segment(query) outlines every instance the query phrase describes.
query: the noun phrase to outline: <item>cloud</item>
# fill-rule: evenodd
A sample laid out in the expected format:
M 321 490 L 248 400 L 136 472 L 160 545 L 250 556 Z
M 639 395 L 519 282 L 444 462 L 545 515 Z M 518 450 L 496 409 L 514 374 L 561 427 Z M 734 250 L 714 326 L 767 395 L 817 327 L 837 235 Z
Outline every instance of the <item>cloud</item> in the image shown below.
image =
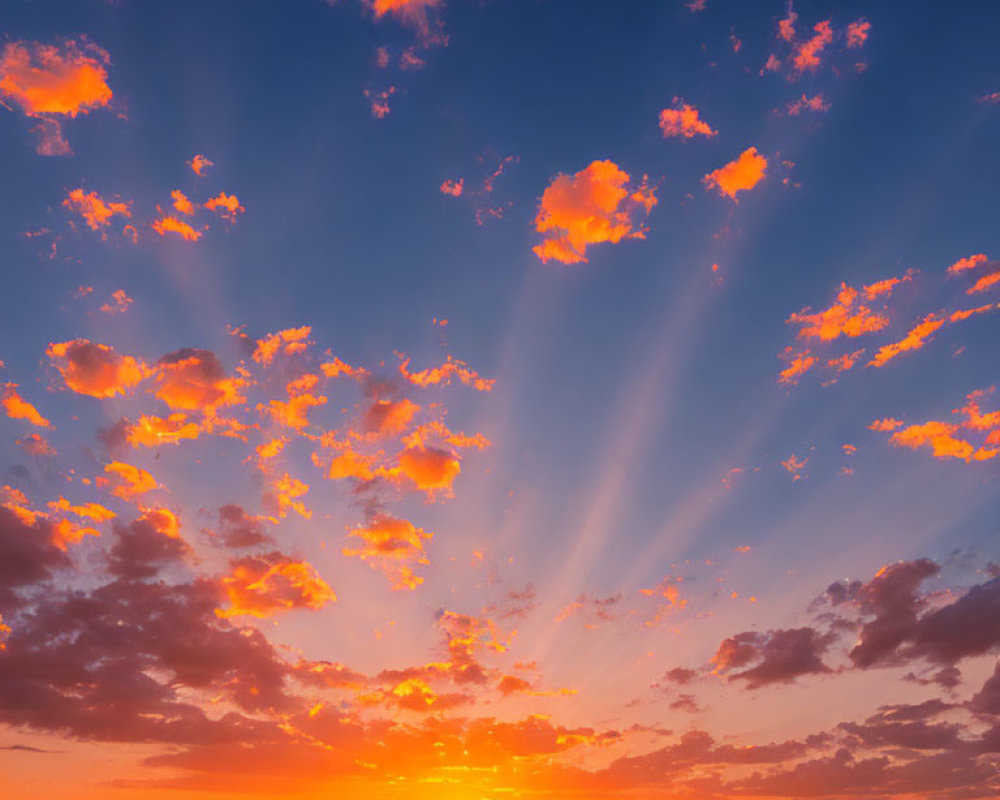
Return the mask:
M 309 345 L 309 337 L 311 333 L 311 327 L 307 326 L 292 328 L 276 332 L 256 341 L 256 348 L 253 353 L 253 360 L 267 367 L 272 363 L 276 355 L 280 353 L 287 356 L 305 352 Z
M 274 422 L 301 431 L 309 425 L 307 414 L 311 408 L 322 406 L 326 404 L 329 399 L 325 396 L 316 396 L 304 392 L 291 397 L 287 401 L 271 400 L 267 407 L 259 406 L 262 410 L 266 409 Z
M 976 391 L 967 395 L 965 404 L 962 408 L 953 410 L 955 421 L 932 420 L 924 423 L 906 426 L 897 420 L 878 421 L 868 427 L 879 432 L 894 431 L 889 439 L 894 446 L 913 449 L 930 448 L 934 457 L 942 459 L 953 458 L 968 462 L 990 460 L 1000 455 L 1000 410 L 983 413 L 980 402 L 993 393 L 993 389 Z
M 180 190 L 172 190 L 171 195 L 174 209 L 180 213 L 188 216 L 195 213 L 195 207 L 191 200 Z
M 105 466 L 104 472 L 115 477 L 117 484 L 111 493 L 124 500 L 130 500 L 136 497 L 147 493 L 157 488 L 158 484 L 151 474 L 143 469 L 123 462 L 113 461 Z
M 294 560 L 278 551 L 261 556 L 251 556 L 234 561 L 231 565 L 231 574 L 223 577 L 220 582 L 226 594 L 229 607 L 217 609 L 216 613 L 221 619 L 239 616 L 269 617 L 279 612 L 302 608 L 315 610 L 337 601 L 336 594 L 308 562 Z
M 868 366 L 882 367 L 891 360 L 903 353 L 923 348 L 938 330 L 946 324 L 947 320 L 938 317 L 933 313 L 926 316 L 921 322 L 910 330 L 902 340 L 885 345 L 878 350 L 872 360 L 868 362 Z
M 201 154 L 197 154 L 187 163 L 194 173 L 200 177 L 204 175 L 206 169 L 211 166 L 214 166 L 214 162 L 210 161 L 208 158 Z
M 107 68 L 110 58 L 107 52 L 85 39 L 75 40 L 70 39 L 55 45 L 36 42 L 16 41 L 7 43 L 0 52 L 0 100 L 18 106 L 24 114 L 38 120 L 33 130 L 37 137 L 36 151 L 42 155 L 69 155 L 71 150 L 62 133 L 60 117 L 72 118 L 109 105 L 114 94 L 107 82 Z
M 401 23 L 416 29 L 423 47 L 447 44 L 448 38 L 441 31 L 440 21 L 434 15 L 442 4 L 441 0 L 365 0 L 372 11 L 376 20 L 389 16 Z
M 899 420 L 889 417 L 874 421 L 868 427 L 869 429 L 874 431 L 881 432 L 893 431 L 905 425 L 905 423 Z
M 781 370 L 778 377 L 779 384 L 788 385 L 796 385 L 800 377 L 806 373 L 818 363 L 818 357 L 811 354 L 810 350 L 806 349 L 796 353 L 792 347 L 788 347 L 781 355 L 788 365 L 785 369 Z
M 779 20 L 778 27 L 778 34 L 779 38 L 789 43 L 794 40 L 796 31 L 794 25 L 798 18 L 798 16 L 792 8 L 791 2 L 789 2 L 787 8 L 787 16 Z
M 409 370 L 410 358 L 401 357 L 399 368 L 400 373 L 408 382 L 423 388 L 436 385 L 447 386 L 456 378 L 461 383 L 481 391 L 490 391 L 495 383 L 495 379 L 485 379 L 464 362 L 449 355 L 441 366 L 428 368 L 414 373 Z
M 441 193 L 447 195 L 454 197 L 458 197 L 462 195 L 464 187 L 464 182 L 462 178 L 455 180 L 446 180 L 441 184 L 440 189 Z
M 406 398 L 396 401 L 377 399 L 368 407 L 363 419 L 363 425 L 366 430 L 380 436 L 399 434 L 408 428 L 415 414 L 421 407 Z
M 398 474 L 412 482 L 415 487 L 426 492 L 430 495 L 437 491 L 449 493 L 461 469 L 459 460 L 449 451 L 432 447 L 414 446 L 401 452 L 398 459 Z
M 114 291 L 108 300 L 100 306 L 99 310 L 103 313 L 114 315 L 122 314 L 126 313 L 134 301 L 124 290 L 119 289 Z
M 208 209 L 216 212 L 231 222 L 235 220 L 237 216 L 245 211 L 245 207 L 241 205 L 238 199 L 235 195 L 228 195 L 224 192 L 220 192 L 217 196 L 206 201 L 205 206 Z
M 374 568 L 382 570 L 391 580 L 393 589 L 413 589 L 423 583 L 423 578 L 414 574 L 414 567 L 428 564 L 425 547 L 434 535 L 415 526 L 407 520 L 380 514 L 374 516 L 363 526 L 358 526 L 352 529 L 349 536 L 359 542 L 358 546 L 344 548 L 342 552 L 346 556 L 360 558 Z
M 800 73 L 807 70 L 814 71 L 819 67 L 820 63 L 819 55 L 825 47 L 833 41 L 833 32 L 829 19 L 816 24 L 813 29 L 815 33 L 811 38 L 797 45 L 793 54 L 792 61 L 794 70 Z
M 801 473 L 810 459 L 809 457 L 799 460 L 794 453 L 789 456 L 787 460 L 781 462 L 781 466 L 792 475 L 793 482 L 800 480 L 805 476 Z
M 146 365 L 130 356 L 119 356 L 110 346 L 93 343 L 84 339 L 49 344 L 47 354 L 63 378 L 68 388 L 78 393 L 100 398 L 108 398 L 121 394 L 145 379 L 148 373 Z
M 36 456 L 54 456 L 57 454 L 55 448 L 43 437 L 37 433 L 32 433 L 19 440 L 14 443 L 23 450 L 27 455 Z
M 833 341 L 841 337 L 855 338 L 881 331 L 889 325 L 889 320 L 883 311 L 875 311 L 863 303 L 862 297 L 871 300 L 882 294 L 891 294 L 894 278 L 864 287 L 861 292 L 843 282 L 835 301 L 829 308 L 814 313 L 808 307 L 790 315 L 786 324 L 798 326 L 797 337 L 803 339 L 816 339 L 823 342 Z
M 756 147 L 751 147 L 746 150 L 735 160 L 705 175 L 703 179 L 706 189 L 714 188 L 721 194 L 737 202 L 737 193 L 744 191 L 748 191 L 754 188 L 765 176 L 768 163 L 766 158 L 758 153 Z
M 4 384 L 3 391 L 0 395 L 0 403 L 9 418 L 16 419 L 22 419 L 38 427 L 47 428 L 51 427 L 51 422 L 41 414 L 34 405 L 24 400 L 17 391 L 18 384 L 8 382 Z
M 243 548 L 252 547 L 270 542 L 272 538 L 265 532 L 263 524 L 260 519 L 249 514 L 239 505 L 230 504 L 219 507 L 218 516 L 221 527 L 220 535 L 225 548 Z
M 659 122 L 664 138 L 679 137 L 690 139 L 700 135 L 710 138 L 717 135 L 717 131 L 713 130 L 700 116 L 699 110 L 675 97 L 673 100 L 674 108 L 663 109 L 659 116 Z
M 221 407 L 245 403 L 245 398 L 240 393 L 244 383 L 242 379 L 228 376 L 215 354 L 207 350 L 191 348 L 184 348 L 161 357 L 154 367 L 153 372 L 157 385 L 155 394 L 172 409 L 185 411 L 198 410 L 210 417 Z
M 83 218 L 88 227 L 93 231 L 98 231 L 109 226 L 114 215 L 131 218 L 131 211 L 128 203 L 120 201 L 106 201 L 95 191 L 85 193 L 81 187 L 70 191 L 62 204 L 69 210 Z
M 610 160 L 594 162 L 573 176 L 559 174 L 544 191 L 535 220 L 536 231 L 543 235 L 543 240 L 533 251 L 544 263 L 553 259 L 565 264 L 587 262 L 586 251 L 588 246 L 605 242 L 616 243 L 626 239 L 644 239 L 646 230 L 639 221 L 642 216 L 649 214 L 656 201 L 653 189 L 648 186 L 645 178 L 636 186 L 630 186 L 630 176 Z
M 189 421 L 185 414 L 179 412 L 163 417 L 152 415 L 143 415 L 133 424 L 126 426 L 124 433 L 126 442 L 134 447 L 157 447 L 164 444 L 177 444 L 183 440 L 193 440 L 199 437 L 201 429 L 196 423 Z
M 979 278 L 974 285 L 966 291 L 970 295 L 986 291 L 1000 284 L 1000 270 L 993 273 L 985 275 Z
M 190 548 L 180 535 L 178 518 L 167 509 L 147 509 L 138 518 L 128 525 L 115 525 L 116 540 L 110 551 L 108 559 L 108 573 L 115 577 L 128 580 L 138 580 L 156 577 L 166 566 L 180 563 L 190 552 Z
M 947 268 L 946 272 L 952 275 L 959 274 L 966 271 L 974 269 L 979 266 L 988 262 L 988 257 L 984 254 L 980 253 L 961 258 Z
M 831 107 L 829 103 L 825 101 L 822 93 L 818 93 L 810 97 L 803 93 L 800 99 L 786 106 L 786 113 L 791 116 L 797 116 L 804 111 L 819 112 L 826 112 Z
M 847 48 L 860 48 L 864 45 L 868 38 L 871 26 L 870 22 L 864 19 L 860 19 L 849 23 L 846 30 L 847 42 Z
M 194 242 L 199 240 L 204 233 L 196 229 L 188 223 L 175 216 L 167 214 L 153 221 L 151 226 L 153 230 L 161 236 L 166 236 L 167 233 L 173 233 L 178 235 L 186 241 Z

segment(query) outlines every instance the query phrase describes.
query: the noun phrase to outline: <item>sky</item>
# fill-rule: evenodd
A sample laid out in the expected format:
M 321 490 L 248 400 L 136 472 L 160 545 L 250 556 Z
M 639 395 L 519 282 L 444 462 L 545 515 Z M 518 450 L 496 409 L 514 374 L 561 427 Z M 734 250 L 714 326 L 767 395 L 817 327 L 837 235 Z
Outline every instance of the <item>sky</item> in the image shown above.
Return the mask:
M 965 800 L 1000 795 L 1000 245 L 996 193 L 1000 180 L 1000 62 L 993 56 L 1000 9 L 984 4 L 664 0 L 0 0 L 0 795 L 35 800 L 225 800 L 232 798 L 503 800 L 731 800 L 738 798 Z

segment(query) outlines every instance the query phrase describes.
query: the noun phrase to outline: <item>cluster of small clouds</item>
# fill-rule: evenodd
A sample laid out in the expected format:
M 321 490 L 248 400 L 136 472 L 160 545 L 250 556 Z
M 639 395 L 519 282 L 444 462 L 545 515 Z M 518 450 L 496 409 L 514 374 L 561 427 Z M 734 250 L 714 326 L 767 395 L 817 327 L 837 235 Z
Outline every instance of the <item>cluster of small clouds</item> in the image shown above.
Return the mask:
M 857 289 L 843 282 L 833 302 L 828 308 L 818 311 L 807 308 L 790 315 L 787 322 L 796 328 L 796 344 L 788 346 L 781 355 L 786 365 L 777 378 L 781 384 L 793 386 L 806 374 L 815 369 L 824 369 L 830 377 L 826 383 L 832 383 L 842 374 L 862 363 L 867 367 L 883 368 L 901 356 L 923 349 L 939 331 L 1000 309 L 1000 304 L 989 302 L 976 305 L 961 304 L 927 313 L 911 323 L 902 335 L 883 342 L 869 354 L 869 347 L 857 347 L 855 344 L 894 329 L 892 299 L 895 292 L 917 280 L 917 272 L 910 270 L 902 275 L 877 281 Z M 945 287 L 945 282 L 957 279 L 970 282 L 964 294 L 977 298 L 1000 286 L 1000 269 L 983 254 L 976 254 L 958 260 L 944 271 L 939 294 Z
M 117 218 L 130 221 L 120 228 L 121 236 L 135 243 L 139 241 L 141 229 L 152 231 L 161 237 L 176 236 L 187 242 L 197 242 L 211 226 L 209 219 L 216 216 L 232 224 L 245 209 L 236 196 L 222 191 L 203 200 L 195 201 L 178 188 L 170 192 L 171 201 L 169 207 L 156 206 L 156 213 L 146 222 L 133 222 L 132 203 L 119 197 L 107 198 L 95 191 L 76 188 L 68 191 L 62 203 L 70 215 L 70 225 L 75 228 L 77 219 L 90 231 L 97 233 L 105 241 Z M 196 156 L 188 164 L 198 177 L 213 163 L 201 156 Z

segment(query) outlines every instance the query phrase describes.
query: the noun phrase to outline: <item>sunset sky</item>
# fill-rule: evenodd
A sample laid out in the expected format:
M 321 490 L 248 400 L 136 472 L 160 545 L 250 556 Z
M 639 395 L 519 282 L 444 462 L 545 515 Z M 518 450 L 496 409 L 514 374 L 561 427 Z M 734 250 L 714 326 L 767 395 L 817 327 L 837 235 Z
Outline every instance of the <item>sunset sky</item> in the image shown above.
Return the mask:
M 0 0 L 0 797 L 21 800 L 227 800 L 234 798 L 501 800 L 732 800 L 739 798 L 966 800 L 1000 796 L 1000 67 L 995 51 L 1000 10 L 989 3 L 659 0 Z

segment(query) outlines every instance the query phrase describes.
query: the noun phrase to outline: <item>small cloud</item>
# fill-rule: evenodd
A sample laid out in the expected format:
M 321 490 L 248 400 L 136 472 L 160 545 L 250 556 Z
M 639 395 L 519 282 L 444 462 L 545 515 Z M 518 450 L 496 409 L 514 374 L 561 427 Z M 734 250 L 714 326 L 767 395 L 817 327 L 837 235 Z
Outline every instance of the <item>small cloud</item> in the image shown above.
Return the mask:
M 792 60 L 793 68 L 796 72 L 801 73 L 807 70 L 816 71 L 820 64 L 819 55 L 826 46 L 833 41 L 833 31 L 829 20 L 818 22 L 814 27 L 814 36 L 798 45 L 794 50 Z
M 446 180 L 441 184 L 440 189 L 441 193 L 447 195 L 454 197 L 458 197 L 462 194 L 464 186 L 464 182 L 462 178 L 458 178 L 457 180 Z
M 213 166 L 214 162 L 210 161 L 208 158 L 201 154 L 196 154 L 190 161 L 186 162 L 197 176 L 203 176 L 207 168 Z
M 860 19 L 849 24 L 846 30 L 847 42 L 847 48 L 861 48 L 867 41 L 871 27 L 871 23 L 866 20 Z
M 664 138 L 679 137 L 690 139 L 698 135 L 712 137 L 717 135 L 717 131 L 713 130 L 700 116 L 699 110 L 676 97 L 673 99 L 674 107 L 661 110 L 659 117 L 659 122 Z
M 746 150 L 735 160 L 707 174 L 703 179 L 706 189 L 715 188 L 723 195 L 738 203 L 737 194 L 743 191 L 748 191 L 754 188 L 765 176 L 768 163 L 766 158 L 758 153 L 756 147 L 751 147 Z
M 131 211 L 128 203 L 120 201 L 106 201 L 95 191 L 86 193 L 80 188 L 69 191 L 62 204 L 73 213 L 80 216 L 92 231 L 97 231 L 109 226 L 113 217 L 118 215 L 131 219 Z

